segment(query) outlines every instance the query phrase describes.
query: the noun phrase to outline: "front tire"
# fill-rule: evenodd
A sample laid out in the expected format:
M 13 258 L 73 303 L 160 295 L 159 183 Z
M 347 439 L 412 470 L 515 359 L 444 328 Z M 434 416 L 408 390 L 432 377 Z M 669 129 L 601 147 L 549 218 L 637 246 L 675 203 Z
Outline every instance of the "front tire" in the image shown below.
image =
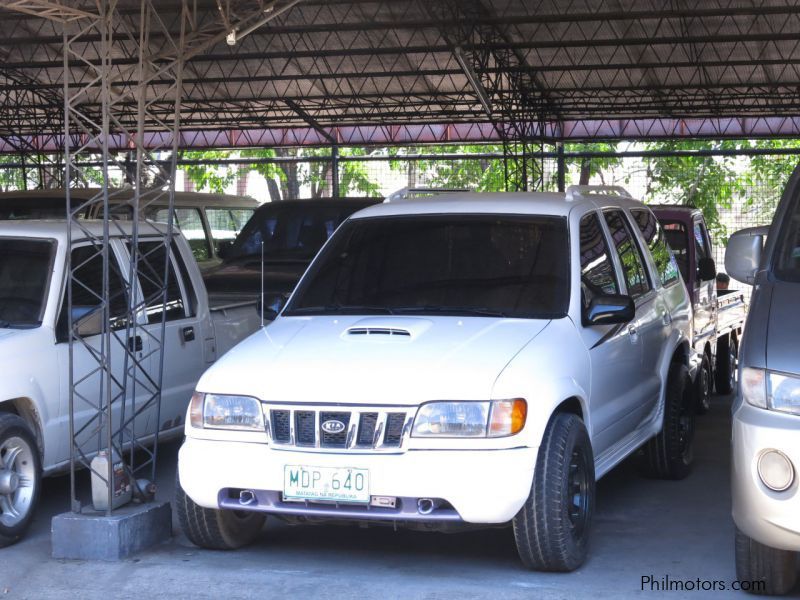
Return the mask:
M 210 509 L 199 506 L 186 494 L 180 484 L 179 474 L 176 474 L 175 491 L 175 503 L 181 529 L 190 541 L 195 545 L 206 549 L 223 550 L 234 550 L 249 544 L 259 536 L 265 521 L 265 516 L 256 512 Z
M 747 592 L 771 595 L 782 595 L 791 591 L 797 580 L 797 553 L 769 547 L 754 540 L 736 528 L 735 547 L 737 579 L 741 581 L 754 582 L 762 582 L 764 587 L 760 588 L 753 587 Z
M 736 383 L 735 379 L 737 366 L 738 350 L 738 345 L 731 334 L 719 339 L 717 343 L 716 368 L 715 371 L 715 385 L 717 393 L 722 394 L 729 394 L 734 391 Z
M 713 382 L 711 368 L 711 363 L 708 355 L 704 353 L 702 361 L 695 384 L 696 404 L 696 414 L 702 415 L 708 413 L 710 409 Z
M 31 523 L 37 506 L 41 485 L 41 468 L 39 452 L 34 435 L 27 423 L 17 415 L 0 413 L 0 548 L 17 542 L 23 537 Z
M 587 554 L 595 499 L 594 460 L 590 441 L 584 425 L 580 418 L 572 414 L 560 413 L 553 417 L 546 430 L 538 454 L 531 491 L 528 499 L 513 520 L 513 529 L 520 559 L 528 569 L 544 571 L 573 571 L 584 563 Z
M 674 363 L 670 365 L 665 396 L 664 417 L 662 430 L 644 446 L 643 470 L 646 475 L 657 478 L 677 480 L 685 478 L 689 474 L 693 460 L 693 452 L 695 403 L 691 388 L 691 380 L 686 365 Z

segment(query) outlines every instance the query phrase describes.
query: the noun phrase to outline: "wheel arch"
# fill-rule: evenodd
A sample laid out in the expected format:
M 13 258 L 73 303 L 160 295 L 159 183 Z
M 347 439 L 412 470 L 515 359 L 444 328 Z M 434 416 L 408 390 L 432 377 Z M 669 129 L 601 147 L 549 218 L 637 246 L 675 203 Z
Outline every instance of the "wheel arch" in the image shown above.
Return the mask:
M 42 430 L 41 421 L 36 405 L 32 399 L 27 397 L 19 397 L 0 402 L 0 413 L 8 413 L 17 415 L 25 421 L 30 427 L 36 440 L 40 458 L 44 458 L 44 438 Z

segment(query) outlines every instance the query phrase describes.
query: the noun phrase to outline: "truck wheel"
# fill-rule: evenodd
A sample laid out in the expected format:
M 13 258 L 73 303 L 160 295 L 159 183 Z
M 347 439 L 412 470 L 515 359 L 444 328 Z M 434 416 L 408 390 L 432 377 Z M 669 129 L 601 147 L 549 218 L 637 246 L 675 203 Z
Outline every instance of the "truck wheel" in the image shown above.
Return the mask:
M 695 384 L 696 406 L 696 414 L 706 414 L 710 409 L 710 404 L 712 392 L 712 387 L 713 383 L 711 369 L 711 363 L 707 354 L 703 354 L 702 362 L 698 372 Z
M 15 414 L 0 414 L 0 547 L 8 546 L 20 540 L 32 522 L 38 500 L 41 484 L 41 470 L 39 453 L 34 435 L 26 422 Z
M 266 517 L 256 512 L 210 509 L 199 506 L 185 493 L 180 484 L 179 475 L 176 473 L 175 492 L 175 499 L 180 527 L 190 541 L 197 546 L 208 549 L 223 550 L 233 550 L 244 546 L 250 543 L 259 536 Z
M 735 388 L 735 378 L 737 365 L 738 352 L 738 348 L 735 340 L 729 335 L 719 339 L 717 343 L 716 368 L 715 371 L 715 384 L 717 393 L 722 394 L 729 394 L 733 392 Z
M 693 457 L 693 449 L 695 404 L 691 388 L 691 381 L 686 365 L 674 363 L 670 366 L 666 387 L 663 427 L 661 431 L 644 445 L 644 454 L 643 469 L 646 475 L 657 478 L 678 480 L 684 478 L 689 474 Z
M 513 520 L 513 528 L 519 556 L 526 568 L 544 571 L 572 571 L 582 565 L 587 554 L 595 497 L 594 459 L 590 441 L 584 425 L 580 418 L 572 414 L 561 413 L 555 415 L 548 426 L 539 450 L 530 496 Z
M 797 578 L 797 553 L 769 547 L 754 540 L 742 532 L 737 527 L 735 542 L 736 571 L 738 581 L 763 582 L 763 587 L 752 586 L 748 591 L 759 594 L 776 595 L 782 595 L 788 593 L 795 585 Z

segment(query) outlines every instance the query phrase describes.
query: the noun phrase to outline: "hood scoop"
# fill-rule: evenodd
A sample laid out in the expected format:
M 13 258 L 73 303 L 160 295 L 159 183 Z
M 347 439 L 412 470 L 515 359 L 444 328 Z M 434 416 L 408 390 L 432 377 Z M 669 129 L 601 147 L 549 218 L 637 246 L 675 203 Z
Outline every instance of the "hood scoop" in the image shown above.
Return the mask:
M 384 340 L 411 340 L 426 331 L 432 324 L 430 320 L 422 318 L 382 316 L 365 318 L 354 323 L 344 331 L 342 337 L 351 340 L 361 339 Z
M 410 337 L 411 335 L 410 331 L 404 329 L 392 328 L 360 327 L 354 327 L 347 330 L 347 335 L 377 335 L 400 336 Z

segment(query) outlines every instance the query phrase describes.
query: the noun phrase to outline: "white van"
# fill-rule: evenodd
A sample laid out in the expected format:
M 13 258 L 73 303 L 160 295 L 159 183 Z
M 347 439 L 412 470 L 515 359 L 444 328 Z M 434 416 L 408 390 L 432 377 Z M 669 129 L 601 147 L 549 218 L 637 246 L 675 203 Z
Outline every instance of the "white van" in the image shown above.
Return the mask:
M 192 192 L 176 192 L 174 201 L 175 221 L 189 244 L 201 270 L 220 263 L 219 244 L 224 241 L 232 241 L 260 204 L 254 199 L 249 197 L 220 194 Z M 65 191 L 61 189 L 5 192 L 0 194 L 0 220 L 39 219 L 63 219 L 65 215 Z M 148 206 L 145 212 L 145 218 L 160 222 L 166 222 L 168 214 L 165 198 Z M 133 192 L 126 190 L 112 190 L 110 200 L 114 206 L 113 211 L 122 214 L 127 213 L 126 204 Z M 97 188 L 71 189 L 72 204 L 75 208 L 94 197 L 101 191 Z M 82 216 L 88 219 L 99 218 L 100 207 L 95 204 L 86 210 Z

